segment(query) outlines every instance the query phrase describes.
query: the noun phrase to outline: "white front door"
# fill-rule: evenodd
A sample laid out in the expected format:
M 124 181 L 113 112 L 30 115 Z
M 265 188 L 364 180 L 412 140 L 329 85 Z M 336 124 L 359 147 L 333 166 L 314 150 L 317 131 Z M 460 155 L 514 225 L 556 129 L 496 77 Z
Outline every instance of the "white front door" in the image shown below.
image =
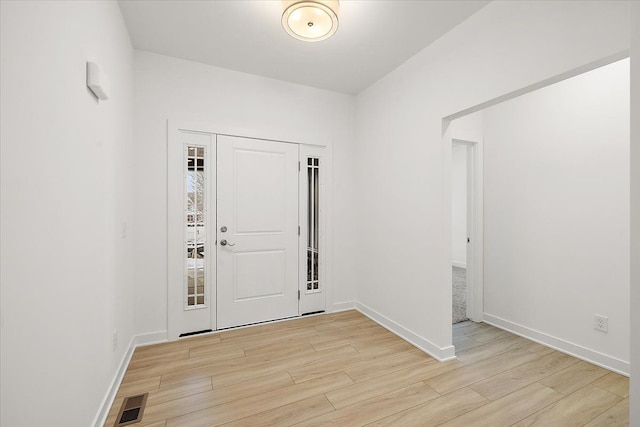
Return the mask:
M 217 323 L 218 329 L 296 316 L 298 312 L 298 145 L 292 144 L 219 135 L 217 141 Z

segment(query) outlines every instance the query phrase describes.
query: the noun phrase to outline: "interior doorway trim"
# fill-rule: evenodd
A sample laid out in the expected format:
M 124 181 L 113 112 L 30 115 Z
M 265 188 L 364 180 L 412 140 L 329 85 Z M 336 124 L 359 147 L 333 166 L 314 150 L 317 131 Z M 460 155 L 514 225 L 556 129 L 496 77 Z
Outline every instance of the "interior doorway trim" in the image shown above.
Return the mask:
M 279 131 L 238 128 L 204 122 L 182 122 L 167 120 L 167 204 L 167 280 L 165 284 L 167 291 L 167 341 L 175 341 L 179 335 L 177 319 L 179 315 L 170 284 L 177 276 L 177 271 L 182 272 L 182 257 L 177 258 L 177 252 L 174 247 L 181 237 L 171 229 L 175 228 L 176 214 L 180 219 L 182 215 L 182 205 L 177 208 L 171 206 L 171 192 L 175 191 L 175 165 L 171 164 L 176 151 L 176 147 L 181 147 L 181 134 L 187 133 L 217 136 L 228 136 L 248 138 L 260 141 L 270 141 L 322 148 L 324 152 L 324 208 L 326 212 L 324 216 L 324 251 L 323 264 L 325 293 L 326 301 L 325 312 L 329 313 L 334 311 L 333 302 L 333 275 L 332 250 L 333 232 L 332 210 L 333 206 L 332 189 L 332 151 L 329 138 L 312 131 Z

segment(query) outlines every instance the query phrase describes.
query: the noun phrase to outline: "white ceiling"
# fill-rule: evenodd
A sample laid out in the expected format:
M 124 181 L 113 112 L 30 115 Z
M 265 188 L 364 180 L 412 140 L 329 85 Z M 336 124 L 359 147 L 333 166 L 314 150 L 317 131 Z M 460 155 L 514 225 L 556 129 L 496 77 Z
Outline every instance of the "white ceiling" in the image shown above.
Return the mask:
M 286 81 L 346 93 L 357 94 L 486 5 L 490 1 L 344 0 L 340 2 L 339 29 L 333 37 L 322 42 L 310 43 L 299 41 L 288 35 L 281 26 L 282 5 L 280 0 L 239 0 L 181 1 L 120 0 L 120 6 L 134 46 L 138 49 Z

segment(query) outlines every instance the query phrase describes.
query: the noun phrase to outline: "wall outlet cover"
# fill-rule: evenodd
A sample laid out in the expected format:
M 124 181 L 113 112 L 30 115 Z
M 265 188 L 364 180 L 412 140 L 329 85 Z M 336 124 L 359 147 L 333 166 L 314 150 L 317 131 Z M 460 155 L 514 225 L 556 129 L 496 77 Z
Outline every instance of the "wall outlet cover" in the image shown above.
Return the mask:
M 603 315 L 595 314 L 594 317 L 594 329 L 602 332 L 607 333 L 608 331 L 608 317 Z

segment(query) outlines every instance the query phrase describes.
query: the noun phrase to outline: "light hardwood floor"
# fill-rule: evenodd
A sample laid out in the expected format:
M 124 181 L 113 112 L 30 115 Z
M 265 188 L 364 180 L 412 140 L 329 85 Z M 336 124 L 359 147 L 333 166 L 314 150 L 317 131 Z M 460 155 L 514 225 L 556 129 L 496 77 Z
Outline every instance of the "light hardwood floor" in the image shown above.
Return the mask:
M 142 422 L 134 426 L 179 427 L 230 425 L 241 426 L 337 425 L 342 426 L 533 426 L 628 426 L 628 379 L 624 377 L 485 324 L 466 322 L 453 326 L 458 360 L 440 363 L 355 311 L 349 311 L 233 330 L 136 349 L 105 426 L 112 427 L 124 397 L 137 393 L 150 392 Z

